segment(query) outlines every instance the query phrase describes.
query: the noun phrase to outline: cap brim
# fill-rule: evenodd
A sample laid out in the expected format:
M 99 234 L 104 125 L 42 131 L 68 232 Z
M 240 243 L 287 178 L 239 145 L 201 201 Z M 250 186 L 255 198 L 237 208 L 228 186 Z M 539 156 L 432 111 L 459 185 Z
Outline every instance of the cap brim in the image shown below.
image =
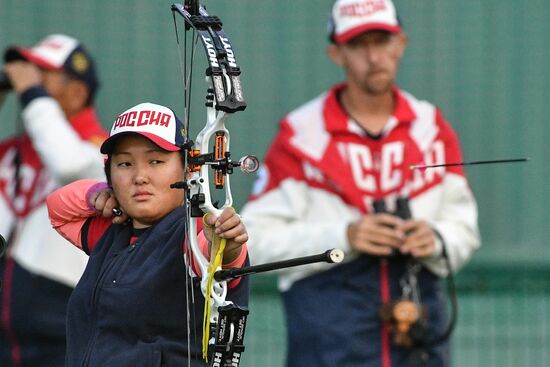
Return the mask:
M 402 29 L 400 25 L 390 25 L 382 23 L 370 23 L 353 28 L 341 34 L 333 36 L 336 43 L 345 43 L 358 36 L 366 32 L 371 31 L 377 30 L 386 31 L 392 33 L 400 33 Z
M 168 151 L 172 152 L 181 150 L 181 148 L 155 135 L 149 133 L 143 132 L 138 132 L 128 131 L 119 133 L 108 138 L 102 143 L 100 150 L 102 154 L 108 154 L 112 153 L 116 140 L 121 137 L 125 135 L 134 134 L 138 134 L 143 136 L 147 138 L 162 149 Z

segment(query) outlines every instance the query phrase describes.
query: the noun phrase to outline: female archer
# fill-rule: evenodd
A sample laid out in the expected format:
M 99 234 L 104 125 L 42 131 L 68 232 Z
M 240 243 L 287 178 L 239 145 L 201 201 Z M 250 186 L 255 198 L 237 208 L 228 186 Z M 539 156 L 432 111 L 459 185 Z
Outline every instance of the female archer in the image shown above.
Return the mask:
M 114 121 L 109 138 L 102 145 L 101 152 L 108 155 L 105 165 L 107 184 L 88 180 L 77 181 L 60 189 L 49 196 L 47 203 L 52 224 L 57 231 L 90 256 L 86 270 L 68 302 L 67 345 L 66 366 L 150 366 L 203 365 L 199 357 L 204 301 L 196 276 L 202 274 L 186 251 L 187 262 L 183 262 L 182 249 L 186 240 L 186 211 L 184 207 L 185 191 L 170 189 L 170 184 L 186 179 L 181 148 L 181 123 L 169 108 L 149 103 L 142 103 L 124 112 Z M 207 214 L 203 220 L 203 229 L 197 236 L 203 254 L 208 257 L 212 240 L 216 235 L 227 240 L 223 258 L 223 267 L 241 267 L 247 260 L 247 232 L 237 213 L 228 207 L 218 216 Z M 246 279 L 229 282 L 227 297 L 237 305 L 244 306 L 248 303 L 249 286 Z M 188 298 L 194 298 L 194 305 L 190 307 Z

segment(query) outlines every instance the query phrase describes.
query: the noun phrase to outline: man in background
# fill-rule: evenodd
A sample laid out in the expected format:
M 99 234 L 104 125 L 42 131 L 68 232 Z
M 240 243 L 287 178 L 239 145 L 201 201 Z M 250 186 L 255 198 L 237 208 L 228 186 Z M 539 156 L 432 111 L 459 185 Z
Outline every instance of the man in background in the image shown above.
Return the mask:
M 91 56 L 77 39 L 61 34 L 55 34 L 46 37 L 32 48 L 10 47 L 4 53 L 5 64 L 0 77 L 0 95 L 14 91 L 21 107 L 21 115 L 18 127 L 21 133 L 0 142 L 0 232 L 7 240 L 7 250 L 0 262 L 0 275 L 2 279 L 0 343 L 0 366 L 5 367 L 56 367 L 64 365 L 65 347 L 65 318 L 66 302 L 83 271 L 87 258 L 54 231 L 49 222 L 45 202 L 46 196 L 58 187 L 81 178 L 103 178 L 103 159 L 98 147 L 106 137 L 106 133 L 99 122 L 93 106 L 98 84 L 95 66 Z
M 395 79 L 408 41 L 391 0 L 337 0 L 330 17 L 328 57 L 344 71 L 345 81 L 288 114 L 281 122 L 280 129 L 268 151 L 251 199 L 243 208 L 242 215 L 250 234 L 249 253 L 253 264 L 315 254 L 336 247 L 346 251 L 346 262 L 336 266 L 319 264 L 280 271 L 279 286 L 283 296 L 288 330 L 287 367 L 449 366 L 448 317 L 439 279 L 460 269 L 479 245 L 476 203 L 461 166 L 410 170 L 413 165 L 454 163 L 462 160 L 458 137 L 435 105 L 418 99 L 395 85 Z

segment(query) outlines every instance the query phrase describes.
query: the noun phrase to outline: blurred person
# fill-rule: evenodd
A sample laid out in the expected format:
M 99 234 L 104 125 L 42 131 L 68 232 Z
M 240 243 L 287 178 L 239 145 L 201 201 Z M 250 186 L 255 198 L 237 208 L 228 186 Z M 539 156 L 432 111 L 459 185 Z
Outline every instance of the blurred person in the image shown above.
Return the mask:
M 200 271 L 193 260 L 188 270 L 181 251 L 186 239 L 186 209 L 184 205 L 185 191 L 171 188 L 172 183 L 184 180 L 182 125 L 171 109 L 157 104 L 141 103 L 122 113 L 114 122 L 109 139 L 102 144 L 101 151 L 108 155 L 105 169 L 107 182 L 92 180 L 80 180 L 58 189 L 48 197 L 47 204 L 51 221 L 56 230 L 90 257 L 87 267 L 68 303 L 66 367 L 91 366 L 203 366 L 203 362 L 191 361 L 200 351 L 199 338 L 191 341 L 188 349 L 188 330 L 192 330 L 191 335 L 201 335 L 204 299 L 200 297 L 200 282 L 193 282 L 197 312 L 189 308 L 187 294 L 188 274 L 199 275 Z M 227 240 L 223 258 L 224 267 L 242 267 L 247 259 L 246 243 L 248 236 L 238 214 L 231 208 L 225 208 L 218 217 L 208 214 L 202 218 L 205 224 L 198 237 L 202 252 L 208 259 L 214 233 Z M 246 306 L 248 299 L 248 279 L 239 279 L 229 282 L 227 297 L 239 305 Z M 119 210 L 119 216 L 113 215 L 113 209 Z
M 449 366 L 449 317 L 440 279 L 462 267 L 480 243 L 477 221 L 477 205 L 461 166 L 420 169 L 410 169 L 411 165 L 440 164 L 462 162 L 462 156 L 458 137 L 439 109 L 429 102 L 420 100 L 394 84 L 408 40 L 391 0 L 339 0 L 334 3 L 330 18 L 328 56 L 344 72 L 345 80 L 282 118 L 279 131 L 267 153 L 250 199 L 241 213 L 250 235 L 249 248 L 252 264 L 308 255 L 336 247 L 345 250 L 347 261 L 338 266 L 314 265 L 279 272 L 279 288 L 283 296 L 288 337 L 287 367 L 440 366 Z
M 17 135 L 0 142 L 0 233 L 7 239 L 8 249 L 1 261 L 0 272 L 2 279 L 0 347 L 0 366 L 5 367 L 55 367 L 64 365 L 66 342 L 65 334 L 66 304 L 86 265 L 87 257 L 71 246 L 50 225 L 45 204 L 46 196 L 59 186 L 81 178 L 101 178 L 103 174 L 103 157 L 99 151 L 99 145 L 107 136 L 97 117 L 93 105 L 98 85 L 97 73 L 92 57 L 77 39 L 61 34 L 54 34 L 46 37 L 32 48 L 10 47 L 5 50 L 0 93 L 4 95 L 12 91 L 17 95 L 21 110 Z

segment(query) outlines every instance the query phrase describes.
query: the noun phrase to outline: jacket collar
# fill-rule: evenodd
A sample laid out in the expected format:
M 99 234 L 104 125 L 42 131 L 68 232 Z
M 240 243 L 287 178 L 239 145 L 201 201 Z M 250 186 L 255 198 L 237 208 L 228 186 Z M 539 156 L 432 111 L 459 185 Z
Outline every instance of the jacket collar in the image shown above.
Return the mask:
M 342 107 L 338 98 L 338 95 L 348 86 L 344 83 L 333 86 L 327 93 L 324 105 L 323 115 L 325 118 L 326 129 L 330 132 L 347 132 L 351 131 L 349 126 L 351 119 Z M 392 92 L 396 101 L 394 110 L 392 115 L 396 120 L 398 125 L 409 123 L 416 119 L 416 115 L 406 98 L 398 87 L 394 85 L 392 88 Z

